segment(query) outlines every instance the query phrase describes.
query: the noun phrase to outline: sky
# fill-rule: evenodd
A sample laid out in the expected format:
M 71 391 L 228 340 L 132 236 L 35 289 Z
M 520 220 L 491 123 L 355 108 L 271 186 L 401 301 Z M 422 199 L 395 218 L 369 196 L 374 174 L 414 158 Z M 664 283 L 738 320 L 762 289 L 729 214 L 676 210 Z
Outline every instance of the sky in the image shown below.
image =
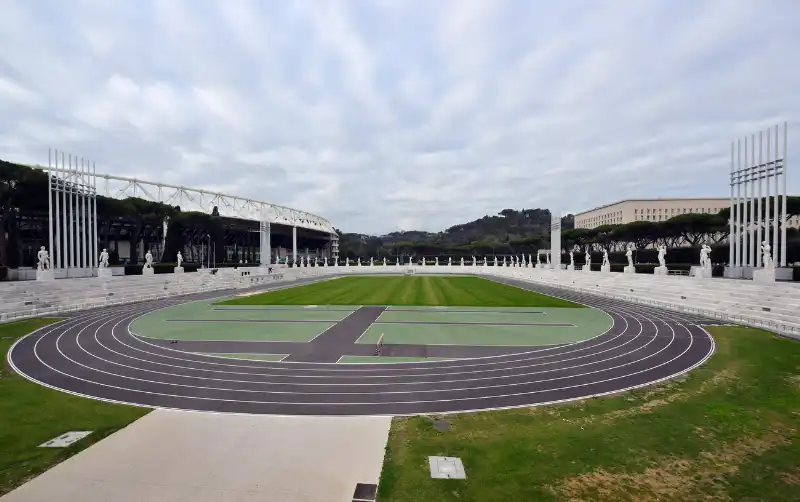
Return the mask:
M 788 120 L 790 167 L 800 155 L 800 65 L 791 63 L 800 44 L 800 3 L 795 0 L 566 0 L 559 2 L 496 0 L 136 0 L 2 0 L 0 7 L 0 159 L 46 165 L 49 147 L 94 160 L 99 172 L 211 190 L 286 205 L 321 215 L 343 231 L 376 234 L 400 230 L 439 230 L 509 208 L 541 208 L 574 213 L 626 198 L 728 196 L 731 141 Z M 789 192 L 800 193 L 800 179 L 789 169 Z

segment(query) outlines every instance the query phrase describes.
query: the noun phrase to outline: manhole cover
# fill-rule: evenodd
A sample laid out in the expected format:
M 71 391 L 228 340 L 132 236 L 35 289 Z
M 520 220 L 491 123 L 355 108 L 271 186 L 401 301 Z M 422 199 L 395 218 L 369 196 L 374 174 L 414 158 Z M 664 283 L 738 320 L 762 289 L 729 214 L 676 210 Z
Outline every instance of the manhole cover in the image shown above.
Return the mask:
M 434 424 L 434 428 L 439 431 L 446 431 L 450 430 L 450 425 L 448 421 L 446 420 L 437 420 Z

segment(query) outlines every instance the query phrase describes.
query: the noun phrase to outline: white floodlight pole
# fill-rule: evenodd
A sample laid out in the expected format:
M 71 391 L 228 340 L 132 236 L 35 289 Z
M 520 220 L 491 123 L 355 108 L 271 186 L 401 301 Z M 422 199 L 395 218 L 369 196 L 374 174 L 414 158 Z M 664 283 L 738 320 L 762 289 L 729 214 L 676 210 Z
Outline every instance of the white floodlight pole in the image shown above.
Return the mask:
M 765 173 L 762 160 L 762 135 L 760 131 L 759 136 L 759 140 L 757 172 L 758 181 L 756 203 L 756 221 L 758 225 L 756 232 L 756 250 L 758 247 L 762 241 L 762 225 L 763 221 L 762 206 L 762 179 Z M 760 252 L 756 252 L 756 267 L 761 267 L 762 255 Z M 753 142 L 755 139 L 755 135 L 753 135 Z M 767 187 L 769 184 L 767 180 Z
M 734 223 L 736 214 L 734 200 L 734 182 L 735 178 L 734 165 L 734 144 L 732 141 L 731 146 L 731 163 L 730 186 L 730 200 L 729 223 L 729 256 L 728 263 L 730 267 L 735 267 L 734 241 L 735 237 L 735 227 Z

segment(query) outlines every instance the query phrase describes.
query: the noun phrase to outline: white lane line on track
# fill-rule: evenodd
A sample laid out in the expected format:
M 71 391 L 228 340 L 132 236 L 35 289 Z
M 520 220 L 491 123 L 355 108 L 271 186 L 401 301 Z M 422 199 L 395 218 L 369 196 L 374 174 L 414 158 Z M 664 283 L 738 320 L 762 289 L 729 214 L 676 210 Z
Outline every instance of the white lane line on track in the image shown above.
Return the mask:
M 129 376 L 116 374 L 95 369 L 78 362 L 70 358 L 63 353 L 59 347 L 59 342 L 63 333 L 58 338 L 56 342 L 57 349 L 61 354 L 64 357 L 76 365 L 81 366 L 92 371 L 92 370 L 104 373 L 121 378 L 128 378 L 126 379 L 141 381 L 149 383 L 182 387 L 196 388 L 210 390 L 218 390 L 228 392 L 249 392 L 254 393 L 262 391 L 235 389 L 225 389 L 209 387 L 205 387 L 171 383 L 166 383 L 159 381 L 152 381 Z M 674 339 L 674 329 L 673 331 L 673 336 L 671 342 L 654 354 L 651 354 L 645 357 L 631 363 L 628 363 L 610 368 L 604 368 L 598 371 L 566 377 L 562 377 L 555 379 L 541 380 L 543 381 L 524 382 L 520 384 L 514 384 L 495 386 L 490 387 L 504 387 L 546 382 L 552 380 L 567 378 L 575 378 L 589 374 L 593 374 L 634 364 L 648 358 L 653 357 L 669 347 Z M 662 364 L 666 364 L 677 358 L 681 357 L 684 353 L 690 349 L 692 342 L 690 338 L 690 344 L 685 351 L 671 360 Z M 271 394 L 302 394 L 304 393 L 290 392 L 272 391 Z M 453 392 L 459 389 L 444 389 L 442 390 L 435 390 L 429 392 Z M 654 341 L 658 333 L 657 329 L 652 338 L 645 346 L 645 347 Z M 327 394 L 363 394 L 370 395 L 367 393 L 341 393 L 329 392 Z M 389 392 L 384 391 L 383 393 L 411 393 L 405 391 Z M 80 337 L 80 334 L 89 326 L 85 326 L 78 334 L 77 337 Z M 134 389 L 127 389 L 133 392 L 138 392 Z M 100 359 L 104 362 L 111 362 L 104 359 Z M 172 375 L 177 376 L 186 378 L 185 376 L 181 375 Z M 106 320 L 103 324 L 106 324 L 111 321 Z M 98 382 L 88 381 L 91 383 L 100 383 Z M 655 323 L 650 322 L 656 327 Z M 631 340 L 635 339 L 637 337 L 631 338 Z M 247 382 L 250 383 L 258 383 L 256 382 Z M 630 340 L 629 341 L 624 344 L 630 343 Z M 597 361 L 601 363 L 605 361 Z M 139 368 L 131 368 L 136 370 Z M 527 376 L 526 375 L 518 375 L 520 376 Z M 657 365 L 653 368 L 659 367 Z M 641 328 L 639 333 L 642 332 Z M 578 366 L 584 366 L 583 364 Z M 464 390 L 470 390 L 469 388 Z M 382 401 L 385 405 L 385 401 Z M 117 321 L 118 323 L 122 321 Z M 80 343 L 78 343 L 79 347 Z
M 692 337 L 693 336 L 690 330 L 686 329 L 689 333 L 690 337 Z M 657 337 L 659 334 L 657 331 L 654 335 L 654 337 Z M 620 389 L 622 390 L 616 390 L 612 392 L 619 392 L 625 389 Z M 702 363 L 705 360 L 708 356 L 707 357 L 703 359 L 703 361 L 700 361 L 698 364 Z M 307 405 L 314 404 L 312 403 L 301 403 Z M 642 385 L 646 385 L 651 383 L 653 382 L 649 382 L 645 384 Z M 365 403 L 353 403 L 356 404 L 367 404 Z M 624 329 L 623 332 L 620 334 L 625 334 L 625 333 Z M 509 357 L 507 356 L 498 356 L 501 357 Z M 709 356 L 713 350 L 713 348 L 712 351 L 709 352 Z M 500 397 L 498 396 L 491 396 L 494 397 Z M 690 342 L 690 348 L 691 346 L 691 340 Z M 12 353 L 9 353 L 9 357 L 11 354 Z M 138 392 L 136 391 L 130 391 L 133 392 Z M 527 405 L 521 405 L 524 406 L 529 406 Z M 712 345 L 713 343 L 713 338 L 712 340 Z M 620 377 L 618 378 L 622 378 L 624 377 Z M 385 404 L 387 403 L 383 403 L 381 404 Z M 598 383 L 596 382 L 595 382 L 593 383 Z M 673 336 L 674 338 L 674 333 Z M 653 324 L 655 324 L 654 322 Z M 671 362 L 670 360 L 669 362 Z M 647 371 L 646 369 L 645 371 Z M 686 371 L 685 369 L 684 371 Z M 550 390 L 552 390 L 551 388 Z M 471 397 L 470 399 L 472 399 Z

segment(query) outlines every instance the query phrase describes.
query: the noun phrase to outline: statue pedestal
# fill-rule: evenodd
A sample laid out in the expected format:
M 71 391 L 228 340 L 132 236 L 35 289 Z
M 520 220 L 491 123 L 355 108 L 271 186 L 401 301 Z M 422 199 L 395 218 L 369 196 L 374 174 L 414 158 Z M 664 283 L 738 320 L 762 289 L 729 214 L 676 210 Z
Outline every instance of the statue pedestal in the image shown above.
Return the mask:
M 761 268 L 753 270 L 753 279 L 754 283 L 762 284 L 766 284 L 775 283 L 776 279 L 776 272 L 775 268 Z
M 628 274 L 632 274 L 636 273 L 636 269 L 635 266 L 625 266 L 623 270 L 624 273 Z
M 690 270 L 690 275 L 697 278 L 712 278 L 712 270 L 709 268 L 704 268 L 700 266 L 692 266 Z
M 668 275 L 668 268 L 664 266 L 665 267 L 654 267 L 654 275 L 657 275 L 664 276 Z
M 108 279 L 112 277 L 113 276 L 113 272 L 111 268 L 105 267 L 98 267 L 96 270 L 96 274 L 98 278 Z
M 50 281 L 55 280 L 55 271 L 52 269 L 40 270 L 36 269 L 36 280 L 41 281 Z
M 611 273 L 611 270 L 610 265 L 601 265 L 601 269 L 600 272 L 603 273 Z
M 142 275 L 154 275 L 154 270 L 152 267 L 148 268 L 147 267 L 143 267 L 142 271 Z
M 567 270 L 572 271 L 574 271 L 574 265 L 570 264 L 568 265 L 567 266 Z
M 541 269 L 545 268 L 545 264 L 539 263 L 537 263 L 535 267 L 535 268 L 540 269 Z
M 591 272 L 591 265 L 584 264 L 581 269 L 582 272 Z
M 180 266 L 176 266 L 175 268 L 174 266 L 174 273 L 178 274 L 183 273 L 184 273 L 184 267 Z

